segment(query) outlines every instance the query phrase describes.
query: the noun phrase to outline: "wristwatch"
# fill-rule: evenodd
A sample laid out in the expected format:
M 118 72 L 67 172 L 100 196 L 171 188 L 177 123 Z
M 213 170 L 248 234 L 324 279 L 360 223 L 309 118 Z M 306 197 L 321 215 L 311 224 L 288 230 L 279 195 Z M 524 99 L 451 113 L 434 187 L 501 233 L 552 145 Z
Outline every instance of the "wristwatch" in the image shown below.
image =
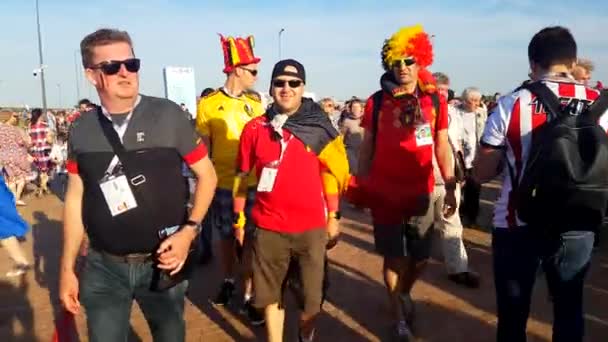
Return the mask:
M 196 222 L 192 220 L 187 220 L 184 224 L 185 227 L 188 227 L 194 230 L 198 234 L 201 232 L 202 228 L 202 227 L 201 223 Z
M 450 182 L 445 182 L 444 186 L 446 191 L 453 191 L 455 190 L 457 186 L 457 182 L 455 181 L 448 181 Z

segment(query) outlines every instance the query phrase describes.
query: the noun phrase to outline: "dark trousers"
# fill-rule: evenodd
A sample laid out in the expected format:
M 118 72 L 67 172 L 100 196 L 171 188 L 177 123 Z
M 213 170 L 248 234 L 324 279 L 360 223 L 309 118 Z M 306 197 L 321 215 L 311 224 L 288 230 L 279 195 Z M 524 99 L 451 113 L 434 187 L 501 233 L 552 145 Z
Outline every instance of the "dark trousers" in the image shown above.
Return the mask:
M 89 340 L 92 342 L 127 341 L 132 303 L 134 298 L 139 305 L 150 327 L 154 342 L 179 342 L 185 340 L 184 299 L 188 283 L 185 281 L 170 289 L 162 292 L 154 292 L 150 290 L 150 286 L 154 270 L 152 262 L 137 264 L 121 263 L 109 260 L 97 251 L 90 249 L 87 256 L 85 265 L 80 282 L 80 297 L 86 312 Z
M 480 199 L 481 185 L 474 180 L 472 176 L 472 169 L 468 169 L 466 172 L 466 181 L 463 190 L 464 202 L 461 207 L 461 211 L 463 215 L 468 221 L 469 225 L 475 223 L 479 213 L 480 206 L 479 201 Z
M 591 256 L 594 238 L 594 233 L 585 231 L 574 231 L 562 234 L 550 240 L 531 228 L 524 227 L 515 229 L 495 229 L 493 233 L 493 242 L 494 274 L 497 300 L 498 316 L 497 342 L 526 342 L 526 327 L 529 314 L 532 292 L 539 265 L 543 267 L 554 306 L 553 342 L 576 342 L 583 341 L 584 329 L 583 304 L 583 287 Z

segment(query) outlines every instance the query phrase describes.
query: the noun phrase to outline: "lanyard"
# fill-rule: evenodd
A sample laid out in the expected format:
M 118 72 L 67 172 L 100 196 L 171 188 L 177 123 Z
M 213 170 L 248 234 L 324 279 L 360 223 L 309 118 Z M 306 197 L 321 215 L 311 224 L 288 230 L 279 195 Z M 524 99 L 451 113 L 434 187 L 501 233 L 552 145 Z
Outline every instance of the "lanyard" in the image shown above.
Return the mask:
M 278 162 L 280 164 L 285 154 L 287 148 L 289 144 L 293 137 L 293 133 L 287 140 L 288 141 L 284 141 L 281 137 L 280 142 L 281 146 L 281 150 Z
M 137 107 L 141 100 L 141 96 L 139 94 L 134 105 L 131 111 L 130 111 L 122 125 L 119 125 L 112 120 L 111 115 L 102 105 L 101 107 L 102 113 L 108 120 L 112 122 L 113 126 L 117 133 L 121 141 L 122 142 L 132 116 L 135 109 Z
M 134 111 L 141 99 L 141 96 L 138 95 L 137 99 L 134 105 L 132 110 L 130 111 L 122 125 L 119 125 L 111 120 L 111 114 L 101 105 L 102 114 L 110 121 L 111 121 L 114 129 L 117 133 L 124 146 L 123 139 Z M 119 158 L 115 154 L 109 165 L 105 173 L 109 175 L 113 174 L 116 167 L 119 163 Z

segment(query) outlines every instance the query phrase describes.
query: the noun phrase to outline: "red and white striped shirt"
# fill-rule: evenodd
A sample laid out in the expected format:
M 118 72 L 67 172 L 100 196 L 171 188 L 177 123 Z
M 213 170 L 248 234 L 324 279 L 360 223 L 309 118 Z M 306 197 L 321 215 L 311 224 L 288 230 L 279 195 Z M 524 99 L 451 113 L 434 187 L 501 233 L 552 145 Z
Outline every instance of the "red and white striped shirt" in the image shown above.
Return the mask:
M 510 164 L 516 174 L 516 179 L 521 180 L 522 172 L 525 168 L 535 130 L 547 120 L 543 106 L 538 104 L 537 98 L 526 89 L 521 89 L 501 98 L 488 119 L 481 141 L 487 145 L 506 148 L 506 162 Z M 569 103 L 576 101 L 581 104 L 578 108 L 582 112 L 599 97 L 599 91 L 577 83 L 573 80 L 564 79 L 560 81 L 548 80 L 542 80 L 560 99 L 561 103 Z M 495 205 L 494 216 L 494 227 L 499 228 L 510 228 L 525 225 L 517 218 L 512 193 L 511 178 L 506 170 L 503 177 L 503 184 L 501 194 Z M 608 130 L 608 111 L 601 116 L 599 123 L 604 129 Z

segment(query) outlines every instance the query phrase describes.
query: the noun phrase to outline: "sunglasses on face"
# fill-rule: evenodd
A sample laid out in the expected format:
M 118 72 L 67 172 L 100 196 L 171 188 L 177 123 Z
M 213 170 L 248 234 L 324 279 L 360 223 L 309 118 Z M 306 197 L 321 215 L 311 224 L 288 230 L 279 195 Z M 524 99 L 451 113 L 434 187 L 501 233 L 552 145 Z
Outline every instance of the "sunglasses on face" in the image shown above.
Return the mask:
M 292 80 L 286 81 L 288 80 L 282 80 L 278 79 L 273 81 L 273 86 L 277 88 L 281 88 L 285 87 L 286 84 L 288 84 L 290 88 L 297 88 L 301 86 L 303 82 L 300 80 Z
M 117 61 L 113 60 L 108 62 L 103 62 L 90 68 L 93 69 L 99 69 L 106 75 L 113 75 L 117 74 L 120 70 L 123 64 L 128 72 L 135 73 L 139 71 L 140 67 L 140 59 L 135 58 L 131 58 L 121 61 Z
M 252 75 L 252 76 L 257 77 L 258 73 L 258 70 L 250 69 L 243 67 L 240 68 L 247 71 Z
M 415 62 L 414 58 L 405 58 L 403 59 L 397 60 L 393 62 L 392 67 L 395 68 L 400 68 L 403 66 L 408 66 L 408 67 L 414 64 L 415 64 Z

